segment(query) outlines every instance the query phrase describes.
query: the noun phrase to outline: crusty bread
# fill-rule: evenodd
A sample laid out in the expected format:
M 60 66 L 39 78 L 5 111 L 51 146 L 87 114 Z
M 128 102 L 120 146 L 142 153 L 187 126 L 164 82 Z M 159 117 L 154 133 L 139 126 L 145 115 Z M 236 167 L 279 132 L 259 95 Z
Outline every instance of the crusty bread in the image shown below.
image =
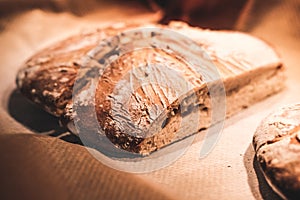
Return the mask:
M 28 60 L 19 72 L 17 76 L 17 85 L 21 92 L 28 98 L 39 105 L 49 113 L 59 117 L 63 115 L 67 104 L 72 98 L 72 90 L 78 69 L 82 66 L 82 59 L 84 55 L 96 46 L 102 40 L 110 36 L 112 36 L 124 30 L 132 27 L 128 24 L 125 28 L 124 24 L 118 25 L 102 29 L 98 29 L 92 32 L 79 34 L 66 39 L 55 44 L 37 53 Z
M 167 93 L 163 88 L 152 84 L 139 89 L 131 96 L 140 98 L 130 98 L 131 104 L 113 112 L 118 112 L 119 118 L 112 115 L 111 103 L 114 101 L 116 93 L 115 88 L 118 82 L 122 80 L 124 75 L 135 66 L 139 65 L 146 66 L 148 61 L 154 64 L 171 65 L 185 77 L 189 79 L 198 98 L 198 102 L 194 105 L 200 113 L 200 122 L 193 122 L 191 117 L 190 123 L 199 123 L 199 130 L 205 129 L 212 125 L 210 120 L 211 116 L 211 105 L 209 92 L 204 81 L 190 69 L 189 64 L 179 59 L 177 55 L 154 48 L 136 51 L 126 54 L 115 61 L 103 73 L 96 90 L 95 106 L 98 120 L 100 125 L 105 131 L 106 136 L 119 148 L 146 155 L 171 143 L 195 133 L 190 131 L 188 123 L 180 123 L 191 113 L 180 110 L 179 106 L 182 102 L 171 93 Z M 281 90 L 284 85 L 283 67 L 280 58 L 272 48 L 264 42 L 247 34 L 229 31 L 213 31 L 194 28 L 180 22 L 174 22 L 167 26 L 157 25 L 150 25 L 154 27 L 164 27 L 186 36 L 198 43 L 205 51 L 219 71 L 223 79 L 226 92 L 226 113 L 227 117 Z M 20 71 L 17 78 L 17 84 L 22 93 L 32 100 L 40 105 L 47 111 L 66 120 L 71 128 L 75 113 L 73 110 L 72 91 L 78 70 L 82 64 L 82 58 L 87 52 L 96 47 L 99 41 L 120 32 L 135 27 L 127 25 L 121 26 L 113 27 L 98 30 L 89 34 L 75 36 L 42 51 L 30 59 Z M 162 127 L 150 136 L 135 135 L 119 125 L 123 111 L 129 113 L 131 119 L 124 122 L 129 126 L 134 125 L 146 133 L 151 127 Z M 166 83 L 174 84 L 174 80 L 166 74 L 160 73 Z M 180 125 L 184 133 L 176 133 Z
M 277 192 L 284 198 L 291 199 L 300 199 L 300 104 L 296 104 L 294 105 L 290 105 L 279 109 L 265 118 L 257 129 L 254 135 L 253 142 L 256 152 L 257 159 L 264 174 L 268 182 L 274 189 Z

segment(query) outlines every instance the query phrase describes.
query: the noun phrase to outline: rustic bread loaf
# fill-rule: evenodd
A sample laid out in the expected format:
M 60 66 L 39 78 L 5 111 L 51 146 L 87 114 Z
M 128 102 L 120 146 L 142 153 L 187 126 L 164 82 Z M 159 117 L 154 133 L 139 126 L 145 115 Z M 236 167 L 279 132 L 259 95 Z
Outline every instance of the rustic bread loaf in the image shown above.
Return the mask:
M 130 25 L 118 24 L 117 25 L 103 29 L 98 29 L 93 32 L 76 35 L 59 42 L 47 48 L 40 51 L 29 59 L 18 73 L 17 78 L 17 85 L 21 92 L 28 98 L 39 105 L 49 113 L 59 117 L 64 114 L 66 105 L 72 98 L 72 90 L 77 73 L 78 70 L 82 64 L 82 59 L 85 54 L 95 47 L 102 40 L 110 36 L 112 36 L 124 30 L 132 27 Z
M 284 198 L 291 199 L 300 199 L 300 104 L 296 104 L 283 107 L 266 117 L 257 129 L 254 135 L 253 142 L 256 152 L 257 159 L 263 172 L 268 182 L 273 188 L 277 192 Z
M 189 123 L 181 123 L 192 114 L 191 110 L 194 106 L 200 114 L 200 122 L 193 122 L 193 117 L 189 118 L 190 123 L 199 123 L 198 131 L 211 127 L 211 105 L 209 92 L 203 79 L 191 70 L 189 64 L 179 58 L 176 54 L 164 51 L 160 49 L 153 48 L 151 49 L 144 49 L 128 53 L 120 57 L 105 70 L 97 86 L 94 105 L 96 111 L 98 122 L 111 142 L 120 148 L 128 151 L 146 155 L 176 141 L 195 133 L 189 130 Z M 213 31 L 194 28 L 180 22 L 173 22 L 167 26 L 157 25 L 150 26 L 167 28 L 190 38 L 203 48 L 219 71 L 223 80 L 226 92 L 226 113 L 227 117 L 281 90 L 284 85 L 283 69 L 281 60 L 275 51 L 266 43 L 247 34 L 229 31 Z M 91 33 L 72 37 L 44 50 L 32 57 L 18 73 L 17 82 L 18 87 L 23 94 L 49 112 L 66 120 L 70 128 L 75 131 L 72 127 L 72 122 L 76 113 L 73 109 L 72 90 L 79 68 L 83 65 L 82 57 L 96 46 L 103 39 L 134 27 L 127 25 L 119 26 L 101 29 Z M 142 88 L 137 89 L 130 99 L 130 104 L 118 110 L 113 110 L 111 106 L 119 92 L 117 88 L 119 82 L 123 80 L 126 73 L 136 66 L 146 66 L 149 62 L 153 64 L 159 64 L 173 67 L 185 78 L 189 80 L 198 99 L 197 103 L 189 101 L 189 93 L 184 101 L 175 96 L 173 91 L 167 92 L 168 88 L 150 84 Z M 146 136 L 132 133 L 128 129 L 131 125 L 136 126 L 144 133 L 152 127 L 158 127 L 156 132 Z M 169 84 L 174 85 L 175 79 L 161 72 L 159 77 Z M 131 120 L 124 120 L 125 112 L 130 116 Z M 183 102 L 188 105 L 184 109 L 179 107 Z M 179 127 L 185 131 L 178 134 Z M 77 92 L 84 94 L 84 90 Z M 117 113 L 113 117 L 112 112 Z

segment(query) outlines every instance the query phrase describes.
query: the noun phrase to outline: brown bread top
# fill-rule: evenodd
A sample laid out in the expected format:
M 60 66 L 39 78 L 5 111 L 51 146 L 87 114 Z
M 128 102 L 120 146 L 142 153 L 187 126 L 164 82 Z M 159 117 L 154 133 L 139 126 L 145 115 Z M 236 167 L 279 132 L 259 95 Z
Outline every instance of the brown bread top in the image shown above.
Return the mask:
M 290 105 L 279 109 L 265 118 L 257 129 L 253 139 L 253 143 L 256 151 L 257 159 L 266 178 L 276 191 L 288 199 L 300 199 L 300 104 L 296 104 L 294 105 Z
M 253 89 L 248 93 L 249 97 L 245 103 L 238 102 L 235 107 L 228 109 L 227 116 L 231 115 L 241 109 L 278 91 L 282 88 L 282 82 L 277 85 L 276 77 L 281 70 L 281 60 L 275 51 L 266 43 L 247 34 L 229 31 L 211 31 L 192 27 L 180 22 L 174 22 L 167 26 L 157 25 L 127 25 L 104 28 L 91 33 L 74 36 L 41 51 L 28 60 L 18 74 L 17 79 L 17 84 L 22 93 L 50 113 L 60 117 L 65 118 L 69 121 L 73 119 L 76 114 L 73 110 L 72 94 L 74 83 L 80 68 L 83 64 L 83 59 L 87 53 L 97 47 L 100 41 L 123 31 L 138 27 L 163 27 L 184 35 L 198 43 L 203 49 L 209 60 L 217 67 L 224 82 L 225 88 L 228 96 L 239 92 L 240 88 L 249 85 L 251 81 L 255 81 L 267 76 L 269 80 L 274 77 L 264 94 L 258 89 Z M 154 49 L 144 49 L 128 53 L 120 57 L 107 68 L 97 84 L 96 99 L 92 104 L 96 107 L 97 118 L 105 133 L 112 142 L 119 147 L 126 150 L 146 154 L 191 134 L 188 125 L 184 136 L 179 136 L 174 133 L 178 130 L 183 112 L 189 115 L 191 111 L 186 111 L 179 107 L 180 102 L 176 94 L 176 83 L 179 79 L 162 71 L 158 71 L 165 83 L 170 83 L 173 87 L 168 88 L 150 84 L 137 89 L 129 99 L 130 105 L 121 109 L 117 107 L 112 108 L 111 106 L 120 90 L 115 88 L 118 82 L 126 76 L 127 72 L 138 66 L 146 67 L 148 63 L 168 66 L 178 71 L 191 85 L 198 99 L 197 103 L 190 101 L 190 94 L 186 94 L 187 108 L 194 107 L 201 111 L 201 120 L 199 129 L 206 128 L 210 125 L 210 117 L 211 113 L 209 93 L 202 77 L 192 71 L 192 67 L 180 58 L 176 54 L 153 48 Z M 157 132 L 145 139 L 143 134 L 153 127 Z M 133 125 L 143 130 L 139 133 L 133 133 L 129 128 Z M 129 111 L 129 121 L 123 114 Z M 84 88 L 78 92 L 84 96 Z M 187 47 L 186 51 L 193 51 Z M 282 81 L 281 77 L 278 81 Z

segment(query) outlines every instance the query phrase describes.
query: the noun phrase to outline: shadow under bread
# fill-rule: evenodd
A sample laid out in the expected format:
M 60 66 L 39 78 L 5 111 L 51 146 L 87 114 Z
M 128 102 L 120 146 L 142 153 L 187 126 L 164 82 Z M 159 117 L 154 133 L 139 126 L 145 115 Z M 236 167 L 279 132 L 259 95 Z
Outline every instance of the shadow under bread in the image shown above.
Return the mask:
M 244 154 L 244 165 L 246 169 L 247 172 L 248 184 L 254 197 L 257 199 L 272 200 L 280 200 L 281 198 L 280 196 L 276 194 L 268 184 L 265 179 L 263 173 L 261 172 L 259 164 L 256 157 L 255 152 L 251 143 L 250 143 L 245 153 Z
M 35 104 L 31 102 L 25 97 L 15 88 L 8 97 L 7 110 L 10 116 L 27 128 L 31 130 L 35 133 L 41 135 L 48 135 L 53 137 L 57 137 L 65 141 L 72 143 L 78 144 L 82 144 L 79 137 L 69 132 L 66 127 L 62 127 L 59 123 L 59 118 L 56 117 L 48 113 Z

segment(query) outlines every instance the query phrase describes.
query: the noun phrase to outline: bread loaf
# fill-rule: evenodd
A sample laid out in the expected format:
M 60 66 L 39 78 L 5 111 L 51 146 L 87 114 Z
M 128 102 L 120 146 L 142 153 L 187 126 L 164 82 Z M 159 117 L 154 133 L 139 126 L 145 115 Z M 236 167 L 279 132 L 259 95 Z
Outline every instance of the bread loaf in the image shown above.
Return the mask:
M 264 119 L 254 134 L 253 142 L 256 152 L 257 160 L 268 182 L 273 188 L 277 192 L 285 199 L 300 199 L 300 122 L 300 104 L 296 104 L 283 107 L 274 112 Z
M 96 90 L 94 106 L 99 124 L 104 130 L 106 136 L 116 146 L 127 151 L 146 155 L 163 147 L 195 133 L 189 131 L 189 124 L 185 122 L 181 125 L 185 118 L 189 117 L 192 112 L 188 110 L 195 108 L 200 114 L 200 121 L 194 122 L 191 116 L 190 123 L 199 123 L 198 131 L 211 127 L 211 105 L 209 92 L 205 82 L 191 70 L 190 64 L 182 60 L 176 54 L 153 48 L 131 52 L 121 56 L 104 71 Z M 167 26 L 157 25 L 152 24 L 151 27 L 166 28 L 183 35 L 195 41 L 208 55 L 211 61 L 218 69 L 223 81 L 226 92 L 226 116 L 228 117 L 241 110 L 281 90 L 284 86 L 284 78 L 281 60 L 273 48 L 264 42 L 247 34 L 231 31 L 211 31 L 192 27 L 180 22 L 173 22 Z M 79 69 L 83 64 L 82 58 L 98 45 L 100 41 L 123 31 L 138 27 L 143 27 L 143 25 L 119 25 L 115 27 L 110 27 L 98 30 L 92 33 L 75 36 L 60 42 L 40 52 L 27 61 L 17 76 L 17 85 L 22 93 L 50 113 L 63 119 L 70 125 L 76 114 L 73 109 L 72 94 L 74 83 Z M 190 105 L 188 98 L 184 99 L 188 105 L 184 109 L 179 107 L 184 101 L 178 98 L 171 89 L 153 84 L 149 84 L 143 88 L 138 88 L 128 100 L 130 104 L 114 111 L 111 106 L 118 94 L 118 88 L 126 73 L 136 66 L 146 67 L 148 63 L 170 66 L 179 72 L 184 78 L 188 79 L 198 100 Z M 134 134 L 122 126 L 123 121 L 128 128 L 132 125 L 138 127 L 142 132 L 146 132 L 152 127 L 157 127 L 157 131 L 149 135 Z M 177 81 L 162 72 L 158 72 L 167 85 Z M 125 111 L 131 119 L 124 121 Z M 179 127 L 186 131 L 178 134 Z

